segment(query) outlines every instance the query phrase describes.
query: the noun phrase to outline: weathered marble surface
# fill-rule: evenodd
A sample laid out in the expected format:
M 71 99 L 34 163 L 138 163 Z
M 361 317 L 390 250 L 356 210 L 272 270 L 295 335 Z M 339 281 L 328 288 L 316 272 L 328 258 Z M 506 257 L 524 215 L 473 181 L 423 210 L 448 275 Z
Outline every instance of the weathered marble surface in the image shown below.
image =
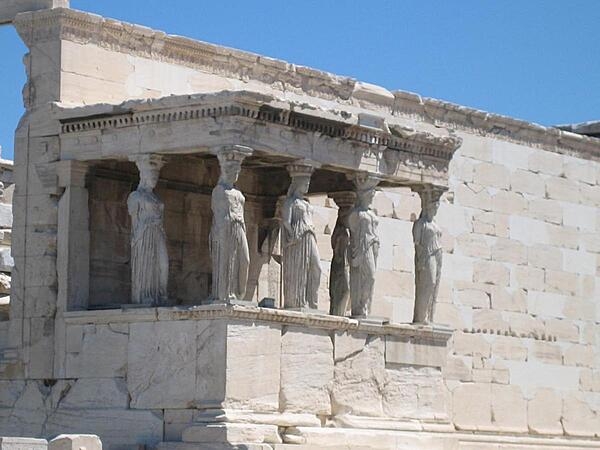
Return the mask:
M 217 185 L 212 191 L 211 204 L 213 215 L 210 238 L 210 249 L 212 260 L 212 297 L 213 301 L 241 300 L 245 298 L 246 287 L 248 279 L 249 253 L 244 216 L 245 199 L 241 191 L 233 187 L 238 179 L 243 159 L 251 154 L 252 150 L 246 147 L 237 146 L 219 149 L 218 155 L 221 173 Z
M 303 308 L 318 309 L 318 290 L 322 271 L 313 221 L 313 208 L 304 197 L 308 192 L 310 183 L 310 177 L 315 167 L 308 165 L 295 164 L 287 167 L 291 178 L 290 186 L 282 208 L 282 256 L 283 278 L 284 308 Z
M 346 314 L 350 297 L 350 274 L 349 263 L 350 241 L 350 232 L 348 222 L 348 217 L 356 199 L 354 192 L 343 192 L 329 195 L 335 202 L 338 207 L 337 219 L 331 237 L 331 244 L 333 252 L 329 276 L 330 314 L 343 316 Z
M 415 249 L 415 308 L 413 322 L 418 323 L 428 323 L 433 320 L 442 271 L 442 258 L 441 229 L 434 220 L 439 208 L 440 191 L 425 190 L 420 192 L 422 207 L 419 217 L 414 223 L 412 232 Z
M 94 435 L 72 434 L 62 434 L 49 441 L 48 446 L 48 450 L 102 450 L 102 443 L 98 437 Z
M 369 316 L 374 294 L 377 265 L 380 243 L 377 231 L 378 219 L 375 213 L 370 209 L 376 192 L 375 188 L 380 180 L 361 174 L 354 179 L 357 190 L 357 197 L 356 204 L 349 214 L 347 219 L 350 232 L 350 247 L 349 251 L 350 269 L 350 287 L 351 315 L 356 316 Z
M 160 156 L 150 155 L 137 156 L 135 161 L 140 173 L 140 182 L 136 191 L 132 192 L 127 199 L 127 206 L 132 221 L 131 244 L 131 284 L 132 288 L 131 299 L 133 304 L 162 305 L 166 303 L 168 298 L 167 285 L 168 281 L 169 263 L 167 247 L 167 239 L 163 223 L 164 213 L 164 204 L 153 191 L 158 181 L 160 170 L 164 163 Z

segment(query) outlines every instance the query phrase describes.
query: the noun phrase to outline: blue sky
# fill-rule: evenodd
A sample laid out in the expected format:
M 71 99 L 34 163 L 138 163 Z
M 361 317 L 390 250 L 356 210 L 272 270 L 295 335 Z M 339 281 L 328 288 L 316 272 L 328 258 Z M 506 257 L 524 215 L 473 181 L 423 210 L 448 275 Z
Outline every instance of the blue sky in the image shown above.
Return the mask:
M 321 69 L 394 89 L 400 89 L 546 125 L 587 121 L 600 119 L 600 0 L 305 0 L 265 1 L 135 0 L 70 0 L 73 8 L 91 12 L 210 42 L 250 51 Z M 4 158 L 12 158 L 13 131 L 22 113 L 21 89 L 25 79 L 21 61 L 26 50 L 11 26 L 0 27 L 0 54 L 3 60 L 0 66 L 0 141 Z

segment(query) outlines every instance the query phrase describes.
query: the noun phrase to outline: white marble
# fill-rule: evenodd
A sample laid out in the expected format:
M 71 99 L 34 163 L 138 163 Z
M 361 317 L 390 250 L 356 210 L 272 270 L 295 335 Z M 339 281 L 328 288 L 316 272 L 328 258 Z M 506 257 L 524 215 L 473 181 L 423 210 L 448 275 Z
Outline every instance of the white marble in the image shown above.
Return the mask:
M 318 290 L 322 271 L 312 216 L 313 208 L 304 196 L 309 192 L 310 178 L 314 168 L 309 165 L 295 164 L 287 167 L 292 181 L 282 208 L 282 223 L 283 245 L 282 251 L 284 308 L 304 308 L 317 309 L 318 303 Z
M 380 180 L 360 174 L 354 180 L 357 190 L 357 197 L 356 204 L 349 214 L 348 219 L 350 234 L 350 288 L 351 310 L 352 316 L 369 316 L 375 287 L 375 276 L 380 243 L 377 231 L 378 219 L 375 213 L 371 208 L 372 201 L 376 192 L 375 188 Z
M 248 279 L 249 253 L 244 215 L 245 198 L 241 191 L 234 186 L 239 176 L 243 159 L 252 153 L 252 149 L 240 146 L 221 148 L 217 153 L 221 170 L 218 182 L 212 193 L 211 204 L 213 215 L 210 237 L 210 250 L 212 261 L 212 301 L 219 301 L 240 300 L 244 299 Z
M 128 196 L 127 204 L 132 223 L 131 243 L 132 291 L 132 304 L 158 305 L 166 303 L 168 295 L 167 289 L 169 268 L 169 262 L 166 239 L 163 221 L 164 209 L 164 204 L 153 191 L 158 181 L 161 168 L 165 162 L 158 156 L 145 155 L 134 158 L 140 174 L 140 182 L 137 189 Z
M 434 220 L 438 210 L 441 192 L 429 190 L 420 191 L 422 206 L 421 213 L 418 220 L 414 223 L 412 232 L 415 249 L 415 308 L 413 322 L 418 323 L 430 323 L 433 319 L 435 304 L 438 293 L 441 276 L 442 260 L 441 229 Z
M 351 192 L 332 193 L 330 196 L 335 202 L 338 207 L 338 215 L 334 229 L 331 238 L 331 245 L 333 250 L 329 278 L 330 310 L 330 314 L 342 316 L 346 315 L 350 296 L 350 281 L 349 258 L 350 232 L 348 222 L 348 217 L 356 199 L 355 193 Z

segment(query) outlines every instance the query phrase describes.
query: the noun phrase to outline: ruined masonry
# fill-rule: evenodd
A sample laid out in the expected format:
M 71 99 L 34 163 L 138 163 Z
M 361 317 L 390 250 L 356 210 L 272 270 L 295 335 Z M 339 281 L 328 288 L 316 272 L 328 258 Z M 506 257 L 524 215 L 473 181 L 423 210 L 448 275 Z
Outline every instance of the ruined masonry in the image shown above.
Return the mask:
M 0 436 L 21 436 L 43 443 L 61 434 L 96 434 L 106 449 L 214 450 L 397 449 L 463 450 L 600 449 L 600 139 L 580 134 L 586 127 L 549 128 L 396 91 L 253 54 L 174 36 L 67 8 L 66 1 L 13 2 L 0 8 L 0 22 L 12 22 L 30 51 L 24 58 L 28 81 L 22 92 L 27 110 L 16 129 L 12 237 L 12 287 L 9 312 L 0 320 Z M 57 446 L 91 436 L 55 440 Z

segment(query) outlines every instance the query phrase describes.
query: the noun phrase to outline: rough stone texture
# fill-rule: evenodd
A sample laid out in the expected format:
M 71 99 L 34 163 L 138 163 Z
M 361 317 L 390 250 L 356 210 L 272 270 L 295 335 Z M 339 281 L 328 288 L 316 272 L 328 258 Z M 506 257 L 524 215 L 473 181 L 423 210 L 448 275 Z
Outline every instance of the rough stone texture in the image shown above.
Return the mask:
M 553 389 L 541 389 L 536 392 L 535 396 L 528 401 L 527 409 L 528 419 L 528 425 L 531 431 L 540 434 L 563 434 L 563 427 L 561 422 L 562 414 L 562 398 Z
M 182 438 L 183 442 L 190 442 L 203 444 L 230 443 L 280 443 L 281 439 L 278 433 L 277 427 L 272 425 L 246 424 L 208 424 L 192 426 L 184 430 L 182 434 Z
M 196 336 L 197 324 L 193 322 L 158 322 L 149 323 L 132 324 L 130 328 L 130 337 L 128 345 L 127 380 L 128 390 L 131 397 L 131 407 L 139 409 L 185 408 L 193 405 L 194 399 L 192 394 L 195 390 L 196 376 Z
M 371 416 L 379 416 L 383 415 L 381 396 L 386 379 L 385 366 L 385 342 L 379 337 L 364 335 L 355 336 L 337 332 L 334 337 L 334 356 L 335 360 L 334 373 L 334 380 L 331 393 L 332 409 L 333 414 L 349 414 Z
M 138 411 L 109 409 L 96 411 L 88 409 L 84 410 L 66 410 L 59 410 L 48 418 L 45 432 L 49 435 L 57 435 L 61 433 L 78 434 L 88 430 L 93 430 L 100 438 L 105 448 L 109 449 L 116 448 L 135 448 L 140 445 L 144 444 L 149 446 L 154 445 L 162 440 L 163 419 L 161 411 Z
M 52 439 L 48 444 L 48 450 L 102 450 L 102 443 L 98 437 L 94 435 L 85 435 L 81 434 L 75 435 L 70 435 L 62 434 Z
M 227 325 L 227 368 L 225 381 L 226 385 L 226 405 L 232 407 L 242 407 L 257 410 L 277 410 L 279 404 L 281 347 L 281 331 L 280 327 L 264 324 L 255 324 L 249 327 L 246 323 L 234 324 Z
M 46 450 L 48 447 L 48 442 L 44 439 L 27 438 L 19 437 L 0 437 L 0 450 Z
M 279 397 L 280 407 L 283 411 L 300 412 L 309 411 L 319 415 L 329 415 L 331 411 L 329 391 L 333 378 L 334 371 L 333 344 L 330 334 L 324 331 L 308 333 L 300 328 L 290 327 L 283 330 L 281 340 L 281 389 Z
M 128 333 L 119 329 L 114 329 L 109 325 L 85 325 L 82 330 L 80 351 L 66 354 L 66 373 L 68 378 L 100 378 L 121 377 L 125 376 L 127 363 L 127 350 L 129 339 Z

